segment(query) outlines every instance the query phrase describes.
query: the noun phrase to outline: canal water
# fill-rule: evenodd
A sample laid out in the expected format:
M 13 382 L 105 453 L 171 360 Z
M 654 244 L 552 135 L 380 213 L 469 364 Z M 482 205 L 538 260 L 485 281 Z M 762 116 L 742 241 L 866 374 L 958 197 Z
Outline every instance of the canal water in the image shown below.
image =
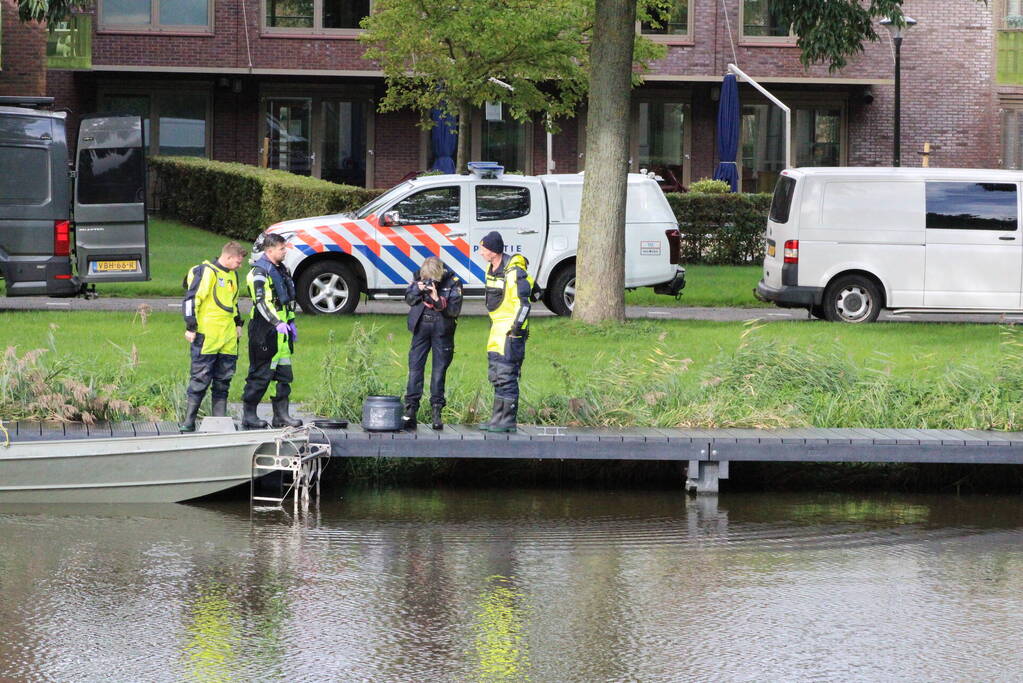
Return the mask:
M 246 503 L 149 506 L 2 507 L 0 520 L 0 680 L 112 681 L 327 680 L 443 681 L 504 680 L 566 681 L 775 680 L 1020 680 L 1023 668 L 1023 500 L 1016 497 L 907 497 L 747 494 L 695 500 L 666 491 L 462 490 L 338 490 L 306 515 L 250 511 Z

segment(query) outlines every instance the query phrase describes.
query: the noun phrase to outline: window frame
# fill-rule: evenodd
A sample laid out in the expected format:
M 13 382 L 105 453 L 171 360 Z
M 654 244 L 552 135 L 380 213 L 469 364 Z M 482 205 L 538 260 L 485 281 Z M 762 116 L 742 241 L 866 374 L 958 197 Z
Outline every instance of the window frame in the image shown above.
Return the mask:
M 354 38 L 366 32 L 361 28 L 323 28 L 323 0 L 313 0 L 313 27 L 280 27 L 270 26 L 267 21 L 268 0 L 260 0 L 260 28 L 261 34 L 270 37 L 289 37 Z M 369 0 L 369 13 L 373 12 L 373 0 Z
M 674 93 L 644 93 L 639 96 L 634 96 L 630 109 L 630 140 L 629 151 L 630 157 L 629 164 L 630 172 L 637 173 L 641 167 L 639 163 L 640 121 L 640 105 L 645 104 L 656 105 L 678 103 L 684 107 L 686 117 L 682 137 L 683 150 L 682 169 L 682 176 L 677 179 L 686 188 L 691 182 L 692 138 L 693 119 L 692 92 L 687 90 Z
M 96 8 L 98 33 L 153 33 L 180 34 L 200 36 L 212 36 L 215 31 L 215 10 L 216 0 L 208 0 L 207 24 L 202 26 L 194 25 L 164 25 L 159 22 L 159 11 L 161 2 L 174 2 L 174 0 L 147 0 L 150 5 L 150 22 L 146 24 L 121 24 L 108 22 L 105 17 L 104 4 L 105 0 L 97 0 Z
M 1023 170 L 1023 100 L 1003 100 L 1000 104 L 999 110 L 1001 131 L 1000 132 L 1000 153 L 999 166 L 1004 169 L 1015 170 Z M 1016 167 L 1008 165 L 1008 161 L 1006 153 L 1010 132 L 1015 132 L 1015 155 Z M 1016 118 L 1016 124 L 1010 127 L 1009 117 Z
M 1009 0 L 996 0 L 997 4 L 993 8 L 996 20 L 996 26 L 998 30 L 1011 31 L 1023 31 L 1023 25 L 1019 26 L 1009 26 L 1007 22 L 1009 6 Z M 1020 4 L 1020 14 L 1014 16 L 1023 16 L 1023 0 L 1019 0 Z
M 798 37 L 792 32 L 791 25 L 787 36 L 761 36 L 749 35 L 745 33 L 745 5 L 747 0 L 739 0 L 739 16 L 740 38 L 740 45 L 748 45 L 764 47 L 769 46 L 795 47 Z M 765 0 L 769 2 L 772 0 Z
M 213 101 L 213 84 L 207 81 L 195 82 L 178 81 L 161 83 L 149 86 L 134 84 L 120 86 L 112 82 L 101 83 L 97 90 L 97 101 L 102 104 L 105 98 L 115 96 L 144 96 L 149 98 L 150 107 L 149 116 L 149 138 L 146 142 L 146 154 L 153 156 L 159 155 L 159 124 L 160 114 L 157 95 L 163 95 L 185 91 L 197 92 L 204 95 L 205 103 L 205 153 L 203 158 L 212 159 L 212 149 L 214 120 Z
M 534 159 L 533 151 L 534 141 L 534 127 L 532 117 L 526 121 L 517 123 L 523 126 L 523 138 L 517 151 L 523 162 L 521 169 L 506 168 L 505 171 L 509 173 L 519 171 L 527 175 L 532 175 Z M 482 129 L 486 114 L 482 108 L 473 108 L 469 130 L 470 134 L 469 157 L 468 161 L 486 161 L 493 159 L 482 159 Z M 502 112 L 506 122 L 515 121 L 505 108 Z
M 267 125 L 265 115 L 266 99 L 279 99 L 309 98 L 312 102 L 311 125 L 312 144 L 311 151 L 314 155 L 310 177 L 320 179 L 322 175 L 322 148 L 324 140 L 323 101 L 336 99 L 362 103 L 367 108 L 366 123 L 365 162 L 366 188 L 375 187 L 375 121 L 376 101 L 372 87 L 356 85 L 330 85 L 303 83 L 287 84 L 261 83 L 259 87 L 259 110 L 256 145 L 259 152 L 257 165 L 261 166 L 264 153 L 264 142 L 267 135 Z
M 636 24 L 636 33 L 654 42 L 669 45 L 693 45 L 695 41 L 693 36 L 694 28 L 694 8 L 695 0 L 688 0 L 687 21 L 686 33 L 682 34 L 672 34 L 644 33 L 642 29 L 642 22 L 637 19 Z

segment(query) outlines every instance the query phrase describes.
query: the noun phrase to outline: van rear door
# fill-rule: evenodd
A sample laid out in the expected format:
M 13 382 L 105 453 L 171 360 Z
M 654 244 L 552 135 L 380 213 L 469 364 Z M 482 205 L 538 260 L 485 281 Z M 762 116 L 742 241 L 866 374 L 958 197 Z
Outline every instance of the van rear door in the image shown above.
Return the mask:
M 83 119 L 79 130 L 74 210 L 75 228 L 75 251 L 79 278 L 86 283 L 145 281 L 149 279 L 145 160 L 143 127 L 140 116 L 92 115 Z

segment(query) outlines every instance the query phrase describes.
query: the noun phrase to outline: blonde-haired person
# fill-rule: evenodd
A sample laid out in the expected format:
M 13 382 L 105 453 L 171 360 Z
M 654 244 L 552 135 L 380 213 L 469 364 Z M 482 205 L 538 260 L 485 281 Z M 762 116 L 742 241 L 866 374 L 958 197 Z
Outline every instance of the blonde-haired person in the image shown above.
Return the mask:
M 195 432 L 195 421 L 206 391 L 212 383 L 212 415 L 226 416 L 229 386 L 236 369 L 239 339 L 243 323 L 238 307 L 239 286 L 236 272 L 248 252 L 236 242 L 230 241 L 224 245 L 218 258 L 212 261 L 207 260 L 191 268 L 185 277 L 184 284 L 186 290 L 183 301 L 183 313 L 186 329 L 184 336 L 190 344 L 191 363 L 185 417 L 180 429 L 185 432 Z
M 413 280 L 406 290 L 405 299 L 410 306 L 408 317 L 408 329 L 413 334 L 409 354 L 409 372 L 404 404 L 404 429 L 414 429 L 417 425 L 417 414 L 423 390 L 426 357 L 432 353 L 430 396 L 433 430 L 443 429 L 442 410 L 445 404 L 445 384 L 446 372 L 453 358 L 456 323 L 462 304 L 462 281 L 436 257 L 428 257 L 413 275 Z

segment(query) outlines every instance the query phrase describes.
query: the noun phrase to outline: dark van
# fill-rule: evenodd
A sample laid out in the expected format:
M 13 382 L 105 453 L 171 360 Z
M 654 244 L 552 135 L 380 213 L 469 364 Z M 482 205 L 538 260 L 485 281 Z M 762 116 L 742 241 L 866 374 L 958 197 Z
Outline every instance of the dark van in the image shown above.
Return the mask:
M 92 115 L 82 118 L 78 139 L 76 163 L 70 165 L 66 131 L 66 112 L 46 110 L 53 98 L 0 97 L 0 275 L 5 279 L 7 296 L 45 295 L 68 296 L 82 293 L 88 286 L 106 282 L 149 281 L 144 132 L 141 118 L 133 115 Z

